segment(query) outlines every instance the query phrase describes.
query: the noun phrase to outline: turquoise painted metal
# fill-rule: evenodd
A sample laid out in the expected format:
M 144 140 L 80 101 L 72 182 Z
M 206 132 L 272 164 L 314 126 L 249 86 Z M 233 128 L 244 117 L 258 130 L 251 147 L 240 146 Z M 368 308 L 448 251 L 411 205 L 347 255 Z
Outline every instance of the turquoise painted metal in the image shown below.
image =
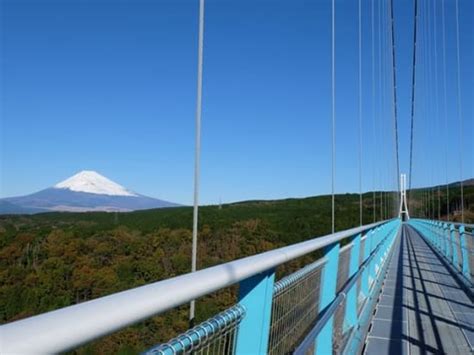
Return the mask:
M 425 220 L 413 219 L 409 223 L 420 232 L 423 237 L 438 251 L 458 274 L 463 276 L 461 281 L 466 284 L 467 288 L 470 289 L 474 287 L 470 268 L 470 257 L 472 257 L 472 250 L 470 250 L 466 239 L 465 225 L 459 224 L 449 223 Z M 460 243 L 460 247 L 458 250 L 457 243 Z M 455 236 L 459 232 L 459 239 Z M 457 251 L 460 249 L 461 254 Z M 462 262 L 459 261 L 461 257 Z
M 357 354 L 361 352 L 365 339 L 365 335 L 370 323 L 374 306 L 386 272 L 393 245 L 400 230 L 401 222 L 400 220 L 396 220 L 387 224 L 385 232 L 382 236 L 382 240 L 376 257 L 383 256 L 383 261 L 377 277 L 368 291 L 365 303 L 357 319 L 357 325 L 353 330 L 349 336 L 344 353 L 349 354 Z M 366 261 L 368 259 L 364 256 Z
M 444 239 L 445 232 L 447 227 L 445 223 L 441 223 L 439 230 L 439 232 L 436 236 L 434 245 L 438 250 L 443 252 L 444 254 L 446 249 L 445 246 L 445 237 Z
M 368 296 L 369 292 L 369 272 L 368 268 L 364 268 L 362 275 L 361 286 L 361 296 L 365 298 Z M 364 248 L 363 253 L 364 253 L 363 258 L 364 262 L 368 258 L 371 252 L 371 247 L 370 232 L 371 231 L 367 232 L 366 237 L 364 244 Z
M 346 299 L 346 304 L 342 331 L 347 340 L 339 350 L 345 353 L 355 353 L 361 350 L 364 341 L 365 329 L 370 323 L 373 308 L 382 284 L 393 246 L 402 223 L 398 218 L 383 224 L 347 237 L 352 244 L 347 272 L 347 279 L 342 289 L 338 293 L 336 289 L 340 265 L 341 239 L 326 245 L 323 249 L 324 257 L 291 275 L 275 284 L 275 272 L 274 268 L 240 281 L 238 306 L 246 313 L 238 319 L 238 328 L 235 349 L 235 354 L 266 354 L 269 350 L 269 341 L 272 317 L 272 302 L 276 292 L 289 286 L 288 280 L 298 279 L 300 275 L 304 275 L 307 268 L 321 265 L 321 277 L 319 283 L 319 315 L 317 323 L 295 350 L 298 354 L 314 347 L 314 354 L 329 354 L 333 353 L 334 315 L 341 303 Z M 188 351 L 192 350 L 191 344 L 208 341 L 208 337 L 192 330 L 179 338 L 178 343 L 174 342 L 173 348 Z M 423 224 L 425 229 L 430 231 L 430 239 L 437 238 L 440 225 L 431 224 L 429 228 Z M 362 233 L 364 233 L 364 247 L 361 248 Z M 167 347 L 165 353 L 169 353 Z
M 358 300 L 357 287 L 352 287 L 349 291 L 347 295 L 346 307 L 345 312 L 345 318 L 347 322 L 347 326 L 350 328 L 356 326 L 357 322 L 358 314 Z M 360 244 L 361 236 L 359 233 L 352 242 L 353 243 L 351 251 L 349 269 L 349 278 L 353 277 L 357 272 L 359 268 L 360 252 Z
M 466 239 L 465 227 L 460 225 L 459 230 L 461 247 L 462 257 L 462 270 L 463 274 L 468 280 L 472 281 L 471 276 L 470 264 L 469 259 L 471 255 L 470 250 L 469 252 L 468 247 Z
M 368 284 L 369 292 L 372 286 L 372 285 L 375 280 L 376 270 L 376 262 L 375 258 L 372 258 L 372 259 L 368 266 L 369 273 Z M 375 228 L 377 229 L 373 230 L 370 236 L 371 242 L 371 247 L 370 252 L 371 254 L 374 250 L 377 244 L 376 243 L 376 237 L 379 231 L 379 228 Z
M 450 241 L 449 234 L 450 234 L 449 230 L 449 226 L 446 222 L 445 224 L 444 222 L 443 227 L 444 225 L 442 233 L 443 232 L 440 236 L 441 239 L 443 244 L 443 251 L 444 255 L 446 258 L 450 258 Z M 429 233 L 429 229 L 427 232 Z
M 266 354 L 267 352 L 270 329 L 271 311 L 275 271 L 273 269 L 249 278 L 240 283 L 239 292 L 239 304 L 245 308 L 246 315 L 240 324 L 237 340 L 236 353 L 241 355 L 250 354 Z
M 456 239 L 456 232 L 455 228 L 453 224 L 451 224 L 450 227 L 450 231 L 451 249 L 452 253 L 451 255 L 452 259 L 451 259 L 453 266 L 457 269 L 459 269 L 459 265 L 458 260 L 459 260 L 457 244 Z
M 324 312 L 334 299 L 336 295 L 336 289 L 338 266 L 340 243 L 338 242 L 326 247 L 324 251 L 324 255 L 327 260 L 323 270 L 320 291 L 319 311 Z M 327 354 L 332 353 L 332 343 L 333 325 L 334 317 L 331 317 L 330 319 L 321 331 L 316 339 L 315 347 L 316 351 L 316 354 Z

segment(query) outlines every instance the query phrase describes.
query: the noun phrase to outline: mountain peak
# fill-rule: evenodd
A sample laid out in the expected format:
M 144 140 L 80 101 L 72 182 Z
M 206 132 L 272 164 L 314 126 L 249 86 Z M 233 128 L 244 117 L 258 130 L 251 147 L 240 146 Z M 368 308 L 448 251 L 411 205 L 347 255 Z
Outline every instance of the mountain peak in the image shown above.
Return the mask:
M 114 196 L 138 196 L 138 195 L 122 186 L 94 171 L 84 170 L 61 182 L 55 185 L 53 188 L 60 189 L 67 189 L 72 191 Z

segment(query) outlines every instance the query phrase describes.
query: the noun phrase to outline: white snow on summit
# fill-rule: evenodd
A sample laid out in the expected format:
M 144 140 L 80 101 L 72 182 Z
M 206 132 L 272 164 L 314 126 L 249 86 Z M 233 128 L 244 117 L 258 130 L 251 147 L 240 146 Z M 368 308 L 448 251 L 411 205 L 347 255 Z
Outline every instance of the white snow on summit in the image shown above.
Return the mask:
M 61 189 L 68 189 L 72 191 L 115 196 L 138 196 L 138 195 L 122 186 L 110 180 L 94 171 L 81 171 L 75 175 L 55 185 L 54 188 Z

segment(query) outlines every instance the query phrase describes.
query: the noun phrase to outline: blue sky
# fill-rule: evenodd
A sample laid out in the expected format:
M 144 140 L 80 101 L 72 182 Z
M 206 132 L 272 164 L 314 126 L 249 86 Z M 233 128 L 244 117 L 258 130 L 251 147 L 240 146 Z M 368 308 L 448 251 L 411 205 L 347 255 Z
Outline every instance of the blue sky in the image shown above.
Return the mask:
M 85 0 L 49 1 L 1 0 L 1 56 L 0 197 L 27 194 L 52 185 L 81 170 L 95 170 L 137 192 L 181 203 L 192 203 L 194 148 L 194 119 L 196 83 L 198 0 L 138 1 Z M 203 101 L 201 201 L 205 204 L 249 199 L 295 197 L 329 193 L 331 186 L 331 75 L 330 0 L 264 0 L 256 1 L 206 0 Z M 376 1 L 376 29 L 382 9 L 383 63 L 380 77 L 376 68 L 375 141 L 371 92 L 371 1 L 363 0 L 363 190 L 394 188 L 396 183 L 391 107 L 390 75 L 386 37 L 386 2 Z M 336 192 L 358 192 L 358 88 L 357 1 L 337 1 L 336 36 Z M 455 103 L 454 1 L 446 1 L 449 128 L 445 130 L 426 95 L 433 83 L 421 76 L 419 108 L 415 134 L 414 186 L 445 182 L 444 145 L 428 143 L 446 142 L 450 158 L 448 180 L 459 180 L 459 124 Z M 401 171 L 408 171 L 413 8 L 410 0 L 395 0 L 395 13 Z M 473 3 L 469 0 L 460 0 L 461 56 L 464 129 L 464 177 L 474 176 L 472 83 L 473 41 Z M 438 13 L 442 2 L 436 0 Z M 376 53 L 379 39 L 377 30 Z

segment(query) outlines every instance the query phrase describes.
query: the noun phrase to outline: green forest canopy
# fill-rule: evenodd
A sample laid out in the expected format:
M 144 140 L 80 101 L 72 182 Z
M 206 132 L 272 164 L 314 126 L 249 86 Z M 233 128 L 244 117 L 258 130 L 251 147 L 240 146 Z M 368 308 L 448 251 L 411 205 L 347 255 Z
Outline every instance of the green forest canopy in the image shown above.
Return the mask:
M 189 272 L 190 268 L 192 211 L 190 206 L 125 213 L 53 213 L 17 216 L 0 216 L 0 321 L 5 323 Z M 200 208 L 200 223 L 198 257 L 198 267 L 203 268 L 330 233 L 331 229 L 331 196 L 320 196 L 307 198 L 270 201 L 250 201 L 219 206 L 207 206 Z M 107 337 L 75 351 L 79 353 L 134 353 L 166 340 L 187 329 L 187 307 L 183 306 Z M 336 195 L 336 229 L 342 230 L 357 226 L 359 222 L 359 194 Z M 236 286 L 202 298 L 197 304 L 197 319 L 202 321 L 236 302 Z M 427 191 L 413 191 L 411 198 L 412 212 L 422 216 L 428 209 L 445 217 L 447 206 L 444 192 L 440 190 L 440 200 L 435 189 L 431 197 L 431 208 L 426 207 Z M 396 194 L 375 192 L 375 220 L 391 218 L 398 210 Z M 363 195 L 363 210 L 364 224 L 374 222 L 374 193 L 368 193 Z M 464 190 L 467 222 L 474 223 L 474 187 L 470 186 Z M 278 277 L 298 268 L 320 256 L 316 253 L 292 262 L 278 270 Z M 459 188 L 450 190 L 450 204 L 451 218 L 459 219 Z

